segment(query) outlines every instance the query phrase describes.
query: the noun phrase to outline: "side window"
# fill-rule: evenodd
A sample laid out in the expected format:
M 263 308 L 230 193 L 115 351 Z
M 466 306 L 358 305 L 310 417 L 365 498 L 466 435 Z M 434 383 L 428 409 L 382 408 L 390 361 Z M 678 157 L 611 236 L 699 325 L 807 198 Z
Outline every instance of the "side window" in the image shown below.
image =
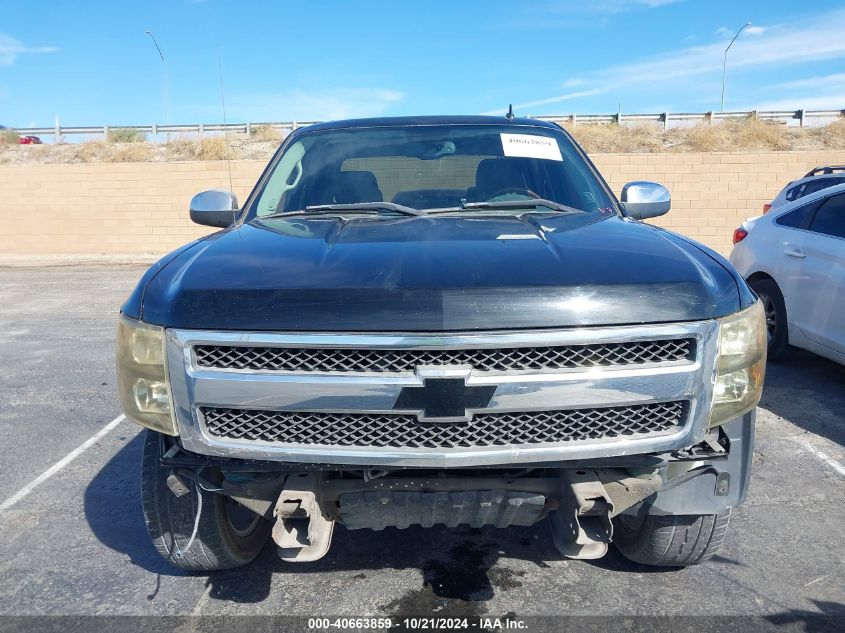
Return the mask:
M 284 201 L 287 194 L 296 188 L 302 178 L 302 160 L 305 155 L 305 148 L 302 142 L 298 142 L 286 150 L 267 182 L 257 202 L 257 215 L 260 217 L 281 211 L 284 207 Z
M 801 194 L 802 197 L 841 183 L 843 180 L 836 178 L 820 178 L 806 184 Z
M 845 238 L 845 194 L 839 194 L 827 198 L 818 209 L 809 228 L 811 231 L 836 237 Z
M 787 191 L 785 197 L 787 201 L 793 201 L 799 198 L 804 195 L 804 191 L 808 183 L 803 183 L 790 188 Z
M 782 214 L 776 220 L 777 225 L 793 228 L 801 228 L 806 225 L 806 221 L 813 212 L 818 206 L 818 202 L 807 204 L 792 211 Z
M 786 201 L 793 201 L 829 187 L 843 183 L 845 180 L 838 178 L 831 178 L 818 178 L 795 186 L 788 189 L 785 195 Z

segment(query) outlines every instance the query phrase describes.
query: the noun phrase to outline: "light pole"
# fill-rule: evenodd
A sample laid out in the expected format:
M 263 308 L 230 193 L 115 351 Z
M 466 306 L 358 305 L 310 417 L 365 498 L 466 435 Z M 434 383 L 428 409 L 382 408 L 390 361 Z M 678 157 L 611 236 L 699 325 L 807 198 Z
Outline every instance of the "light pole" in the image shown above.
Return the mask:
M 145 32 L 152 40 L 161 59 L 163 66 L 163 96 L 164 104 L 165 124 L 169 126 L 169 115 L 168 90 L 169 76 L 167 62 L 163 53 L 157 42 L 155 37 L 151 31 L 147 30 Z
M 725 91 L 726 75 L 726 71 L 727 53 L 733 44 L 742 32 L 744 30 L 752 24 L 748 21 L 739 29 L 727 47 L 724 52 L 722 86 L 721 103 L 720 112 L 724 112 Z

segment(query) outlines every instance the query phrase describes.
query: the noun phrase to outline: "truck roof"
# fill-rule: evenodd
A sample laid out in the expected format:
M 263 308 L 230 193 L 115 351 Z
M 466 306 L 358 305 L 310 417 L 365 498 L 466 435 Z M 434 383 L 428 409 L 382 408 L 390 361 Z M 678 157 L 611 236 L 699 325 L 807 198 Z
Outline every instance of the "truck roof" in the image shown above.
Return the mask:
M 458 115 L 441 115 L 437 116 L 413 116 L 362 118 L 324 122 L 308 126 L 309 130 L 322 129 L 340 129 L 362 127 L 382 127 L 436 125 L 496 125 L 518 127 L 526 126 L 559 129 L 554 123 L 537 119 L 523 118 L 517 118 L 509 119 L 504 116 Z

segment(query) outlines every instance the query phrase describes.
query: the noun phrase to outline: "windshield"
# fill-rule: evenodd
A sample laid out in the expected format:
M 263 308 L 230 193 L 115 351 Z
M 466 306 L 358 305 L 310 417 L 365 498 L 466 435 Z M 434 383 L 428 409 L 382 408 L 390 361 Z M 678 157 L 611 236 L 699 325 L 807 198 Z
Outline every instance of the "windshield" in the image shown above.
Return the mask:
M 326 205 L 348 205 L 385 202 L 416 210 L 452 209 L 467 213 L 496 207 L 499 212 L 514 213 L 535 210 L 549 213 L 551 209 L 529 202 L 534 199 L 551 201 L 575 210 L 591 213 L 615 213 L 615 203 L 599 179 L 568 138 L 561 131 L 544 127 L 489 125 L 439 125 L 351 128 L 305 132 L 279 156 L 249 212 L 249 219 Z M 388 204 L 377 212 L 392 213 Z M 519 200 L 526 200 L 526 207 L 520 211 Z

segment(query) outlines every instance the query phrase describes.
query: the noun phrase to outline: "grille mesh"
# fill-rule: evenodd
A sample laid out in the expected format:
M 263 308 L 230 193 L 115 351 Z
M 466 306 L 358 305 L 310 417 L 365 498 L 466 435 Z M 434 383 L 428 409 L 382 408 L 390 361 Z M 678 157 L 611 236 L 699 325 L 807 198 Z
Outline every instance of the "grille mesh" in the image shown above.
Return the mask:
M 293 348 L 256 346 L 198 345 L 194 349 L 198 366 L 209 368 L 317 372 L 390 372 L 413 371 L 419 365 L 470 365 L 477 371 L 511 371 L 631 365 L 691 359 L 694 353 L 694 339 L 668 339 L 659 340 L 562 346 L 447 350 Z
M 202 408 L 201 413 L 209 433 L 216 437 L 309 445 L 330 445 L 334 446 L 436 448 L 534 444 L 599 439 L 667 431 L 682 425 L 685 412 L 684 401 L 618 407 L 549 411 L 490 413 L 476 414 L 469 423 L 443 424 L 420 424 L 414 415 L 400 414 L 349 414 L 318 412 L 293 412 L 224 408 Z

